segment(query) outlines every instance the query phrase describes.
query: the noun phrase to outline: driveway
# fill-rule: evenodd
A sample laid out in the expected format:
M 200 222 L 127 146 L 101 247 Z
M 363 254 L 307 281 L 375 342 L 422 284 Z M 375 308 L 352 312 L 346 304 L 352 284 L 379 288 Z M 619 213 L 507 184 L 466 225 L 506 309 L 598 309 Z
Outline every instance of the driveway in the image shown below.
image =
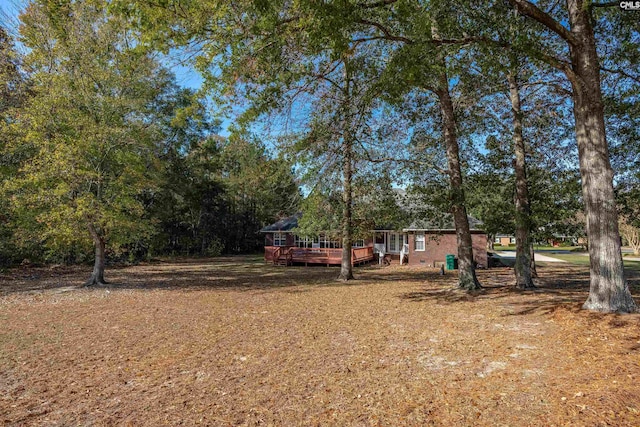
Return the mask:
M 544 262 L 554 262 L 565 263 L 566 261 L 555 258 L 537 253 L 535 253 L 535 261 Z M 494 253 L 498 256 L 507 260 L 511 259 L 515 259 L 516 255 L 516 251 L 499 251 Z

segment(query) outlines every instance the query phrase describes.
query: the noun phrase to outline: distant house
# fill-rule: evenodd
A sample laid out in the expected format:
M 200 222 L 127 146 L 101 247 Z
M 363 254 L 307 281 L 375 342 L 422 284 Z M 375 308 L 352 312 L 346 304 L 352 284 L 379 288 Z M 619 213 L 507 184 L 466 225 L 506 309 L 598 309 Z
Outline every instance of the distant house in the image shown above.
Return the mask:
M 381 227 L 371 231 L 371 237 L 354 241 L 352 251 L 352 264 L 372 261 L 376 258 L 383 258 L 409 264 L 433 267 L 445 262 L 447 253 L 457 255 L 457 239 L 452 221 L 436 225 L 426 221 L 416 220 L 403 227 Z M 265 261 L 288 265 L 296 263 L 333 265 L 340 264 L 342 255 L 342 246 L 341 242 L 322 235 L 311 238 L 298 237 L 295 233 L 301 213 L 284 218 L 262 229 L 265 236 Z M 479 228 L 481 222 L 469 216 L 472 238 L 474 261 L 480 266 L 487 267 L 487 234 Z
M 494 239 L 494 244 L 497 244 L 503 246 L 515 245 L 516 244 L 516 240 L 515 236 L 511 235 L 497 234 Z

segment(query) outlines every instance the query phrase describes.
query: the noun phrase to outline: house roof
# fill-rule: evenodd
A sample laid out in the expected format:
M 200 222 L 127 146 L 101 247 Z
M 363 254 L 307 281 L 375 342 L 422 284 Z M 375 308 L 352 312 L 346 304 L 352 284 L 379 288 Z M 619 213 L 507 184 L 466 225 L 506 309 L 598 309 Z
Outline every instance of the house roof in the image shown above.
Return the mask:
M 451 231 L 455 230 L 455 225 L 451 214 L 446 214 L 440 219 L 431 219 L 427 220 L 423 219 L 414 219 L 409 226 L 403 229 L 403 231 Z M 470 216 L 467 216 L 469 223 L 470 231 L 483 231 L 481 227 L 483 222 Z
M 290 231 L 298 226 L 298 221 L 301 217 L 303 213 L 299 212 L 291 216 L 283 218 L 272 224 L 265 227 L 260 230 L 261 233 L 272 232 L 286 231 Z
M 456 230 L 453 221 L 451 214 L 446 214 L 441 220 L 433 219 L 428 220 L 420 219 L 413 220 L 407 227 L 398 227 L 403 231 L 451 231 Z M 297 227 L 298 221 L 302 216 L 301 211 L 291 216 L 282 219 L 272 224 L 261 229 L 260 233 L 277 232 L 290 232 Z M 469 225 L 471 231 L 482 231 L 481 226 L 483 222 L 468 215 Z M 389 226 L 375 227 L 375 231 L 390 231 L 395 229 Z

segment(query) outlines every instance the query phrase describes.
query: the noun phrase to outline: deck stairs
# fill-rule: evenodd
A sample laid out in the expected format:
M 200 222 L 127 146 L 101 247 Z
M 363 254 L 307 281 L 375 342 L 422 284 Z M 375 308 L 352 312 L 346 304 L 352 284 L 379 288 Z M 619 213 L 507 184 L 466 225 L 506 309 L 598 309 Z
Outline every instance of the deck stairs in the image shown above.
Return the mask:
M 273 259 L 273 264 L 280 266 L 288 266 L 293 265 L 292 252 L 290 248 L 279 248 L 274 252 Z

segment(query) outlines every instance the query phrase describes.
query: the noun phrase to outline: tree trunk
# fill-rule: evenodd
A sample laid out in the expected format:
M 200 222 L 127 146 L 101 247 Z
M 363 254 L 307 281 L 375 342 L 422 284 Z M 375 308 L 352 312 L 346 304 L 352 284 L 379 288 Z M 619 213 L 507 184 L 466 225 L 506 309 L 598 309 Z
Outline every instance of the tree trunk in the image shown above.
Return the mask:
M 494 251 L 495 237 L 496 236 L 492 234 L 488 234 L 487 237 L 487 250 L 490 251 Z
M 516 288 L 521 289 L 535 288 L 532 278 L 531 269 L 532 260 L 530 250 L 531 244 L 530 240 L 531 218 L 526 171 L 526 156 L 525 145 L 523 136 L 521 103 L 515 67 L 508 73 L 508 78 L 513 117 L 513 138 L 515 157 L 514 167 L 516 182 L 515 203 L 516 213 L 515 220 L 516 230 L 515 234 L 516 242 L 516 259 L 514 268 L 516 279 Z
M 529 248 L 530 256 L 530 270 L 532 278 L 537 278 L 538 276 L 535 259 L 534 245 L 532 240 L 531 239 Z
M 459 270 L 458 287 L 467 290 L 473 290 L 482 288 L 476 276 L 473 258 L 472 239 L 465 204 L 465 197 L 463 187 L 463 181 L 460 163 L 459 148 L 456 131 L 456 124 L 453 106 L 448 87 L 449 83 L 446 71 L 443 71 L 439 77 L 439 87 L 436 91 L 440 105 L 443 123 L 443 131 L 448 163 L 451 189 L 451 212 L 453 216 L 456 232 L 458 251 L 458 266 Z M 445 61 L 441 60 L 444 67 Z
M 342 247 L 341 270 L 338 280 L 345 281 L 354 279 L 353 275 L 352 256 L 351 252 L 352 244 L 352 152 L 352 143 L 349 137 L 345 137 L 344 145 L 343 176 L 343 205 L 342 232 Z
M 107 284 L 107 283 L 104 279 L 105 251 L 105 243 L 103 238 L 99 234 L 93 224 L 89 222 L 88 228 L 94 242 L 95 254 L 94 266 L 91 277 L 84 283 L 84 286 L 93 286 L 95 285 L 99 286 Z
M 343 281 L 354 280 L 353 272 L 351 246 L 352 248 L 352 182 L 353 172 L 352 168 L 353 158 L 353 141 L 351 136 L 350 123 L 350 99 L 351 95 L 350 90 L 350 77 L 348 64 L 345 60 L 345 87 L 344 91 L 345 99 L 343 123 L 343 195 L 342 241 L 341 271 L 338 280 Z
M 604 121 L 604 109 L 601 91 L 599 68 L 595 39 L 588 10 L 584 6 L 583 2 L 578 0 L 567 0 L 572 35 L 576 37 L 577 42 L 570 45 L 572 68 L 574 75 L 569 75 L 573 89 L 574 113 L 584 202 L 587 221 L 587 234 L 589 242 L 590 270 L 590 293 L 582 308 L 604 312 L 636 312 L 636 306 L 624 277 L 618 221 L 613 186 L 613 171 L 610 164 Z

